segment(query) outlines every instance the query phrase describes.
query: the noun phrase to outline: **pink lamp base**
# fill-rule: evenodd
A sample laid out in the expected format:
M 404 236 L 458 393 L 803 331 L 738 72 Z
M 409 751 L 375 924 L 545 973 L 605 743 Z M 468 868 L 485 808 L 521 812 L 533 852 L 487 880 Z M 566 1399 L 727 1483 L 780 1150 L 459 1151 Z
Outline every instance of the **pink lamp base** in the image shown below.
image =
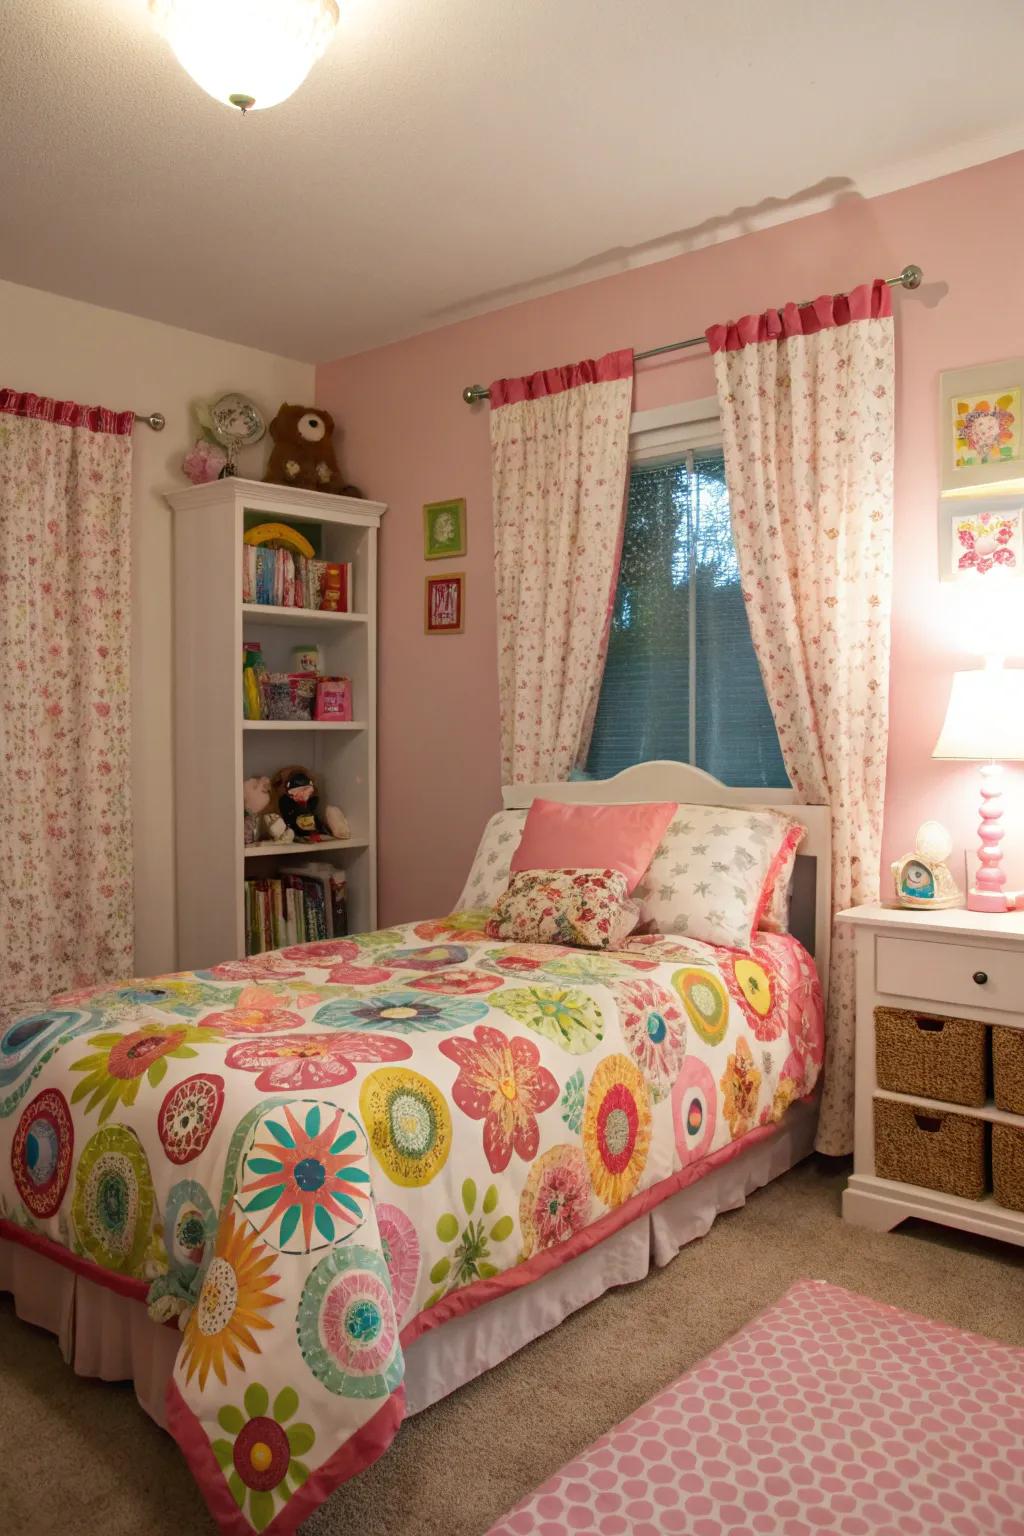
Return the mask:
M 1024 892 L 1006 891 L 993 892 L 980 890 L 975 887 L 968 890 L 966 906 L 968 910 L 989 913 L 998 913 L 1012 911 L 1024 905 Z

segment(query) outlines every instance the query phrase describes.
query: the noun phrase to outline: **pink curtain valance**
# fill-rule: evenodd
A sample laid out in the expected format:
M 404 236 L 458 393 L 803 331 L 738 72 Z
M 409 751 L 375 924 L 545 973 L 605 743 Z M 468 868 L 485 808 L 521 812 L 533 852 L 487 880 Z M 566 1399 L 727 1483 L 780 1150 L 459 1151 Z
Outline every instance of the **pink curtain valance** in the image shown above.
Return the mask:
M 603 383 L 632 378 L 634 370 L 633 352 L 630 348 L 608 353 L 595 360 L 591 359 L 558 368 L 539 371 L 527 377 L 495 380 L 490 386 L 490 405 L 492 410 L 508 405 L 530 400 L 536 400 L 588 384 Z
M 705 334 L 712 353 L 737 350 L 752 344 L 778 341 L 801 335 L 806 336 L 861 320 L 890 318 L 892 314 L 891 293 L 885 281 L 878 278 L 871 283 L 860 285 L 848 294 L 822 296 L 806 305 L 787 304 L 780 310 L 768 310 L 759 315 L 747 314 L 737 321 L 709 326 Z
M 133 411 L 117 412 L 98 406 L 85 406 L 69 401 L 60 401 L 7 388 L 0 388 L 0 412 L 86 430 L 117 435 L 130 435 L 134 427 L 134 415 Z

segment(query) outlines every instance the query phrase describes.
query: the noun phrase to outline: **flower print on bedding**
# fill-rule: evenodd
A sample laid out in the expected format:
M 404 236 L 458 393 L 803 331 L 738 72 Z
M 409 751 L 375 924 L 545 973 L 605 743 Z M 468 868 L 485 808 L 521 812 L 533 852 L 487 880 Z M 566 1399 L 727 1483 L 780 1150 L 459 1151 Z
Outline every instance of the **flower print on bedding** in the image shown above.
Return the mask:
M 745 953 L 670 935 L 637 935 L 615 950 L 495 942 L 472 912 L 215 965 L 204 971 L 110 985 L 14 1020 L 0 1035 L 0 1202 L 6 1239 L 47 1242 L 93 1281 L 148 1301 L 152 1317 L 182 1329 L 167 1419 L 224 1533 L 294 1528 L 333 1487 L 387 1445 L 401 1424 L 405 1342 L 566 1262 L 643 1207 L 656 1204 L 789 1114 L 814 1085 L 822 1058 L 820 990 L 812 963 L 792 938 L 762 933 Z

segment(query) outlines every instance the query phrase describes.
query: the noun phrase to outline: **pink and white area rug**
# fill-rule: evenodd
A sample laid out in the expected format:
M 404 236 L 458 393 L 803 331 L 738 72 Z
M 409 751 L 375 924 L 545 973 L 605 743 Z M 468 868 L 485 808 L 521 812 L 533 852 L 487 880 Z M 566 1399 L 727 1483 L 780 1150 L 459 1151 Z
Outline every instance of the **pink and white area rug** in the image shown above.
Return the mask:
M 832 1536 L 1024 1536 L 1024 1351 L 915 1316 L 823 1282 L 805 1280 L 679 1380 L 566 1466 L 491 1529 L 493 1536 Z

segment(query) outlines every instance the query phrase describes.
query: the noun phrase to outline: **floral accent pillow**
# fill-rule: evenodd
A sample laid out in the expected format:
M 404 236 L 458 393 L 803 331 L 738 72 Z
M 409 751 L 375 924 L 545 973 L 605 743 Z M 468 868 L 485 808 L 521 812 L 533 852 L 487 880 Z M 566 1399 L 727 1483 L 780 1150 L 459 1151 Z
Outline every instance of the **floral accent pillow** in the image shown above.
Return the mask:
M 680 935 L 731 948 L 749 949 L 782 869 L 803 836 L 804 828 L 782 812 L 703 805 L 680 805 L 634 895 L 641 903 L 641 923 L 645 931 Z
M 528 812 L 524 809 L 500 811 L 491 817 L 485 828 L 466 883 L 454 909 L 458 911 L 474 909 L 493 908 L 509 883 L 511 859 L 520 841 Z
M 637 926 L 639 905 L 628 898 L 628 880 L 620 871 L 609 869 L 567 869 L 559 870 L 526 870 L 513 875 L 508 888 L 497 902 L 495 913 L 486 926 L 489 937 L 520 943 L 550 943 L 589 949 L 617 948 Z

